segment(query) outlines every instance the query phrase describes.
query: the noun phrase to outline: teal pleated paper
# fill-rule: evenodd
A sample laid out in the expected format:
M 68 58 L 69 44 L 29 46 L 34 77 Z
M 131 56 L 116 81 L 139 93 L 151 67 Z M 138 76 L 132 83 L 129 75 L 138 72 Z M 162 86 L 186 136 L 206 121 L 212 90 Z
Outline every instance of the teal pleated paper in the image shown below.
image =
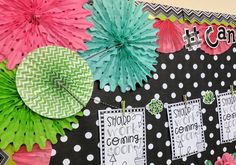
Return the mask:
M 135 0 L 126 1 L 128 0 L 95 0 L 92 6 L 87 6 L 93 13 L 92 17 L 88 18 L 95 26 L 89 30 L 90 35 L 92 35 L 93 39 L 87 43 L 88 51 L 84 52 L 80 52 L 80 55 L 86 59 L 92 70 L 95 80 L 100 80 L 100 88 L 104 88 L 105 84 L 110 86 L 110 91 L 114 91 L 118 85 L 123 93 L 129 88 L 136 91 L 136 83 L 143 87 L 143 83 L 148 81 L 147 77 L 151 77 L 151 71 L 156 71 L 154 65 L 156 65 L 158 54 L 154 51 L 158 47 L 156 44 L 156 36 L 157 30 L 153 28 L 154 20 L 148 20 L 148 13 L 142 13 L 142 5 L 135 6 Z

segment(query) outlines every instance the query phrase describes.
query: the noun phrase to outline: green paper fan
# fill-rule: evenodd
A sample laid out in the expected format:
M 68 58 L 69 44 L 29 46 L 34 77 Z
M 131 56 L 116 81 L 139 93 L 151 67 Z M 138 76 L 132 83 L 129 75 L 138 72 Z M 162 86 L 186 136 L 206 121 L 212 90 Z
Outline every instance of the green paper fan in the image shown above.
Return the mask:
M 90 68 L 88 66 L 85 60 L 78 56 L 77 53 L 65 48 L 53 46 L 49 46 L 47 47 L 39 48 L 29 54 L 20 65 L 18 68 L 16 78 L 17 89 L 22 99 L 29 108 L 35 112 L 45 117 L 52 118 L 65 118 L 74 115 L 83 109 L 86 105 L 91 97 L 93 88 L 93 80 Z
M 105 85 L 109 85 L 111 91 L 114 91 L 118 85 L 123 93 L 129 88 L 136 91 L 136 83 L 143 87 L 143 81 L 147 82 L 147 77 L 151 77 L 151 71 L 157 71 L 153 65 L 157 65 L 157 60 L 158 54 L 154 51 L 158 47 L 156 43 L 157 38 L 156 37 L 157 29 L 153 28 L 154 20 L 148 20 L 148 12 L 143 13 L 141 4 L 135 6 L 135 0 L 94 0 L 92 6 L 87 6 L 93 13 L 92 17 L 88 18 L 90 22 L 93 22 L 94 26 L 93 28 L 89 29 L 89 34 L 93 36 L 93 39 L 87 43 L 88 51 L 84 52 L 80 52 L 80 55 L 88 61 L 94 75 L 94 79 L 100 81 L 100 88 L 104 88 Z
M 12 143 L 15 151 L 19 149 L 21 145 L 26 145 L 28 151 L 32 151 L 33 144 L 38 144 L 42 150 L 45 146 L 47 140 L 54 144 L 57 142 L 57 134 L 63 135 L 65 134 L 64 129 L 72 130 L 71 123 L 79 123 L 75 116 L 63 119 L 51 119 L 43 117 L 35 113 L 28 108 L 24 103 L 19 95 L 17 91 L 15 80 L 16 74 L 16 69 L 10 71 L 6 69 L 6 63 L 4 62 L 0 64 L 0 124 L 0 148 L 5 149 L 8 145 Z M 83 112 L 79 112 L 76 116 L 83 116 Z

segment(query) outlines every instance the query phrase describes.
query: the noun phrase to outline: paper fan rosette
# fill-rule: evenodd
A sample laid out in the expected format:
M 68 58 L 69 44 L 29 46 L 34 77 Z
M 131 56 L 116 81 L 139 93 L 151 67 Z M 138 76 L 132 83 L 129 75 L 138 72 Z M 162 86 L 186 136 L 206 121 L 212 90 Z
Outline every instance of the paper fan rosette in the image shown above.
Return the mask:
M 0 60 L 8 59 L 7 69 L 13 69 L 15 65 L 20 63 L 26 55 L 37 48 L 50 45 L 54 45 L 66 47 L 75 50 L 86 50 L 86 46 L 83 42 L 92 39 L 86 32 L 86 29 L 92 27 L 92 24 L 86 21 L 86 17 L 90 15 L 90 11 L 84 9 L 83 6 L 88 0 L 0 0 Z
M 157 44 L 161 47 L 157 48 L 158 52 L 167 53 L 172 53 L 176 52 L 180 50 L 184 47 L 185 44 L 182 37 L 184 34 L 184 28 L 188 26 L 186 23 L 182 24 L 177 21 L 176 22 L 172 22 L 168 19 L 163 21 L 161 20 L 156 20 L 155 24 L 154 25 L 155 28 L 159 29 L 159 31 L 157 34 L 159 38 L 159 40 L 157 40 Z
M 66 48 L 54 46 L 50 46 L 37 49 L 29 54 L 19 66 L 17 70 L 16 79 L 17 89 L 21 97 L 26 105 L 33 111 L 45 117 L 52 118 L 65 118 L 74 115 L 83 109 L 86 105 L 90 99 L 92 94 L 93 88 L 93 80 L 91 71 L 85 60 L 77 55 L 77 52 L 72 51 Z
M 64 129 L 72 130 L 72 123 L 79 123 L 75 116 L 63 119 L 51 119 L 43 117 L 32 111 L 25 105 L 17 91 L 15 79 L 16 77 L 16 69 L 9 71 L 6 67 L 6 63 L 2 62 L 0 65 L 0 127 L 0 148 L 5 149 L 11 143 L 15 151 L 19 150 L 21 145 L 25 145 L 28 151 L 31 151 L 34 144 L 38 144 L 41 149 L 45 148 L 46 141 L 48 140 L 54 144 L 57 142 L 57 134 L 63 135 L 65 134 Z M 80 112 L 75 115 L 82 116 L 84 113 Z
M 156 70 L 154 66 L 158 63 L 156 59 L 158 56 L 155 50 L 157 48 L 156 41 L 156 34 L 158 30 L 153 28 L 154 20 L 148 20 L 148 13 L 142 13 L 142 5 L 135 6 L 135 0 L 125 1 L 127 0 L 117 0 L 113 1 L 109 0 L 95 0 L 92 6 L 86 6 L 94 13 L 88 20 L 94 24 L 93 28 L 89 29 L 89 32 L 93 38 L 91 41 L 87 42 L 88 50 L 79 54 L 87 60 L 92 70 L 95 80 L 100 80 L 100 88 L 104 88 L 105 84 L 110 86 L 110 91 L 114 91 L 119 86 L 122 92 L 125 92 L 127 88 L 131 88 L 132 90 L 136 90 L 136 83 L 143 87 L 143 81 L 148 81 L 147 77 L 151 77 L 151 72 Z

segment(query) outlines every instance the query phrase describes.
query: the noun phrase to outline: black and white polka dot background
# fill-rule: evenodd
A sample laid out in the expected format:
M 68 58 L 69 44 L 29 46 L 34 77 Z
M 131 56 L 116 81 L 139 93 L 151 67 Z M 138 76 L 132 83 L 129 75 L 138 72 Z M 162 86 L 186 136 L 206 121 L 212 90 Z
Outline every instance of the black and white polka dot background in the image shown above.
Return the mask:
M 109 108 L 97 103 L 100 100 L 119 107 L 122 99 L 126 101 L 127 106 L 132 107 L 144 107 L 153 98 L 160 98 L 165 104 L 170 103 L 178 102 L 182 100 L 182 95 L 187 94 L 189 99 L 200 98 L 203 90 L 211 90 L 216 93 L 228 91 L 230 84 L 236 85 L 236 44 L 226 52 L 219 56 L 212 56 L 206 55 L 203 51 L 199 50 L 195 52 L 189 52 L 184 49 L 176 53 L 170 54 L 159 54 L 157 70 L 149 80 L 143 87 L 139 87 L 134 93 L 130 91 L 124 94 L 116 90 L 114 93 L 110 92 L 108 86 L 103 90 L 98 90 L 98 84 L 96 81 L 93 96 L 97 101 L 91 100 L 84 111 L 84 117 L 79 119 L 81 123 L 72 125 L 76 129 L 72 131 L 67 131 L 66 136 L 62 137 L 58 137 L 58 143 L 53 146 L 51 165 L 100 165 L 99 137 L 98 116 L 98 110 Z M 225 152 L 236 152 L 236 142 L 232 143 L 221 145 L 217 110 L 215 101 L 212 105 L 206 105 L 202 104 L 202 110 L 207 149 L 206 151 L 180 160 L 171 161 L 171 148 L 166 109 L 160 115 L 153 116 L 146 112 L 147 146 L 147 153 L 148 165 L 203 165 L 205 160 L 208 159 L 215 161 L 218 156 Z

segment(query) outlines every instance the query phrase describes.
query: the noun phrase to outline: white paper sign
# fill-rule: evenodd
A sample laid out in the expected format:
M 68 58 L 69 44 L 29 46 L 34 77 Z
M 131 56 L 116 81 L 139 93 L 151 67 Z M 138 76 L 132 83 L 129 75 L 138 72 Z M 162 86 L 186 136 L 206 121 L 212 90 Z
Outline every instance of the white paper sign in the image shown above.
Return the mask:
M 222 93 L 218 95 L 217 96 L 218 114 L 219 118 L 220 130 L 221 143 L 226 143 L 231 142 L 236 140 L 236 95 L 231 95 L 230 92 L 225 92 L 227 93 Z
M 200 99 L 195 99 L 193 100 L 189 100 L 186 105 L 182 102 L 171 104 L 168 105 L 168 114 L 169 128 L 171 137 L 172 153 L 172 159 L 174 160 L 189 156 L 206 150 L 205 144 L 205 140 L 203 128 L 203 125 L 201 109 L 201 104 Z
M 99 110 L 100 134 L 100 145 L 101 161 L 101 165 L 146 165 L 146 139 L 145 112 L 145 108 L 135 108 L 131 109 L 127 109 L 124 115 L 122 113 L 120 109 L 110 110 Z

